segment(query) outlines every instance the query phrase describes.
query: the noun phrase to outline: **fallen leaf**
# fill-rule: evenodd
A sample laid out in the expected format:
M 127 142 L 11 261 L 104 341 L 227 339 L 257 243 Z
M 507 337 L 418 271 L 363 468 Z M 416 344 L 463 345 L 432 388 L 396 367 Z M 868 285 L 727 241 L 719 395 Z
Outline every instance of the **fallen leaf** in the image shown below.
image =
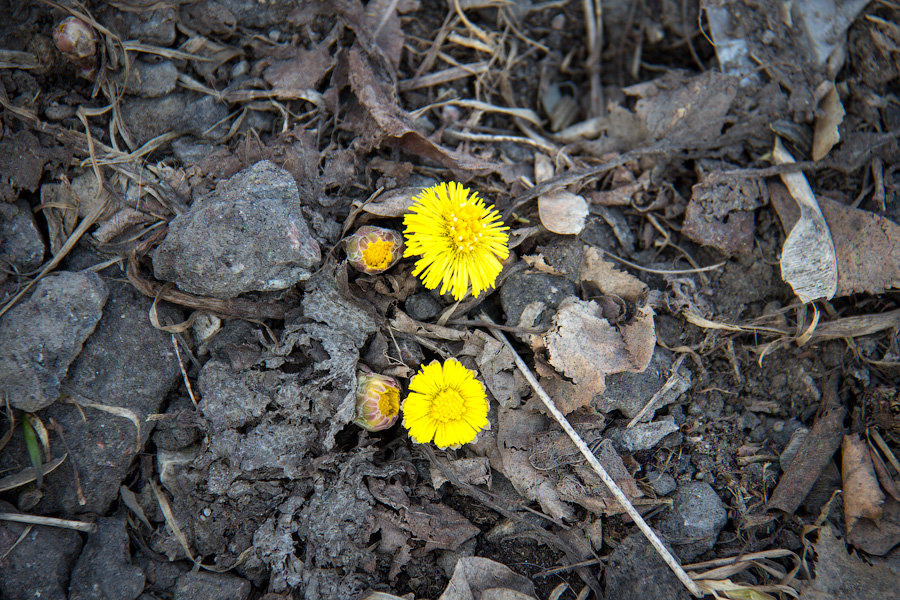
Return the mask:
M 602 294 L 616 295 L 632 303 L 636 303 L 647 293 L 648 289 L 644 283 L 631 274 L 617 270 L 613 264 L 603 259 L 603 252 L 599 248 L 585 245 L 580 268 L 580 278 L 582 283 L 593 283 Z
M 463 557 L 457 561 L 452 577 L 445 590 L 438 600 L 536 600 L 535 590 L 530 580 L 514 572 L 504 565 L 486 558 L 476 557 Z
M 818 540 L 813 544 L 816 553 L 815 570 L 815 577 L 811 582 L 805 583 L 801 589 L 800 600 L 870 600 L 874 598 L 887 598 L 896 597 L 897 587 L 897 575 L 887 566 L 866 564 L 860 557 L 848 555 L 844 542 L 837 538 L 831 526 L 827 524 L 819 530 Z
M 538 206 L 541 223 L 548 231 L 563 235 L 576 235 L 583 231 L 589 211 L 587 203 L 583 196 L 577 195 L 565 190 L 557 190 L 557 191 L 541 195 L 538 199 Z
M 485 485 L 490 488 L 492 481 L 489 459 L 485 457 L 475 457 L 471 458 L 464 458 L 453 460 L 448 460 L 448 467 L 461 482 L 471 485 Z M 440 469 L 432 465 L 430 472 L 433 487 L 437 490 L 445 483 L 449 481 Z
M 882 515 L 878 522 L 863 518 L 857 521 L 847 536 L 847 541 L 855 547 L 871 555 L 884 556 L 900 543 L 900 502 L 889 496 L 882 506 Z
M 835 296 L 845 296 L 860 292 L 876 294 L 895 288 L 900 288 L 900 226 L 882 216 L 822 197 L 819 201 L 823 215 L 832 235 L 837 265 L 837 281 Z M 777 183 L 769 184 L 769 195 L 785 231 L 791 230 L 799 217 L 799 210 L 785 188 Z
M 781 179 L 800 208 L 800 217 L 790 230 L 783 246 L 780 262 L 783 280 L 791 286 L 798 297 L 804 303 L 819 299 L 830 299 L 834 297 L 837 287 L 838 270 L 836 260 L 835 249 L 829 227 L 803 172 L 783 173 Z M 777 136 L 772 156 L 777 164 L 788 164 L 796 162 L 786 150 Z
M 858 434 L 843 436 L 842 449 L 842 470 L 844 513 L 847 530 L 851 531 L 858 520 L 862 518 L 870 519 L 876 522 L 881 518 L 883 505 L 885 498 L 879 486 L 866 442 L 860 439 Z
M 548 351 L 550 364 L 574 381 L 575 385 L 585 388 L 592 396 L 601 393 L 605 388 L 605 375 L 621 372 L 642 372 L 649 364 L 656 341 L 652 307 L 646 306 L 637 309 L 631 321 L 617 329 L 601 316 L 600 307 L 596 302 L 586 302 L 573 297 L 562 302 L 553 320 L 554 327 L 543 337 Z
M 514 407 L 520 404 L 521 396 L 520 389 L 527 388 L 527 383 L 519 379 L 518 371 L 515 366 L 511 350 L 491 336 L 480 330 L 475 330 L 466 340 L 463 348 L 459 353 L 465 356 L 474 356 L 480 379 L 484 382 L 494 399 L 502 405 L 508 407 Z
M 410 208 L 415 202 L 415 197 L 424 189 L 421 187 L 404 187 L 384 191 L 371 201 L 362 206 L 362 210 L 370 214 L 383 217 L 399 218 L 408 213 Z
M 828 90 L 821 99 L 818 107 L 820 114 L 816 121 L 813 138 L 811 157 L 813 161 L 818 161 L 823 159 L 835 144 L 840 141 L 840 134 L 838 128 L 846 114 L 838 93 L 833 82 L 828 82 Z
M 412 507 L 404 511 L 401 526 L 409 531 L 414 538 L 425 541 L 425 552 L 436 549 L 455 550 L 464 542 L 478 534 L 480 530 L 461 514 L 446 505 L 438 503 L 427 503 L 420 507 Z

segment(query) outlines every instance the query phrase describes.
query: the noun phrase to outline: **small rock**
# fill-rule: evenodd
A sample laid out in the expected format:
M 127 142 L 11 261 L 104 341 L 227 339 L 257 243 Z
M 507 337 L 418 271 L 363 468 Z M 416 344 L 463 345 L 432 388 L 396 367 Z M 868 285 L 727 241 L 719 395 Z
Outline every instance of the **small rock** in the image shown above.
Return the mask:
M 175 26 L 176 15 L 174 9 L 170 7 L 149 11 L 142 10 L 133 12 L 123 12 L 129 28 L 129 39 L 139 39 L 143 42 L 163 46 L 170 46 L 174 43 L 176 35 Z
M 107 287 L 97 274 L 90 272 L 60 272 L 42 279 L 37 285 L 31 298 L 10 310 L 0 322 L 0 388 L 6 391 L 13 407 L 28 412 L 35 412 L 55 402 L 60 393 L 60 382 L 65 376 L 70 364 L 81 351 L 83 343 L 94 330 L 101 317 L 108 293 Z
M 648 485 L 660 496 L 665 496 L 676 490 L 676 483 L 674 478 L 670 475 L 664 473 L 660 473 L 656 471 L 650 471 L 646 478 Z
M 159 279 L 173 281 L 182 291 L 221 298 L 231 298 L 248 291 L 273 291 L 286 289 L 310 277 L 311 271 L 322 260 L 319 245 L 312 237 L 302 211 L 297 185 L 289 173 L 268 161 L 262 161 L 238 173 L 217 187 L 212 193 L 196 202 L 190 211 L 178 216 L 170 222 L 167 236 L 156 250 L 153 257 L 154 274 Z
M 576 285 L 563 276 L 553 275 L 537 272 L 520 272 L 511 276 L 500 288 L 500 296 L 501 304 L 506 315 L 506 324 L 510 326 L 517 326 L 525 307 L 534 302 L 542 302 L 546 307 L 535 326 L 547 325 L 555 309 L 564 298 L 576 295 Z
M 426 321 L 435 317 L 441 313 L 442 305 L 430 294 L 426 292 L 422 292 L 411 295 L 405 302 L 405 307 L 406 311 L 411 318 L 421 321 Z
M 164 61 L 156 63 L 149 63 L 135 60 L 129 73 L 125 88 L 127 93 L 149 98 L 154 98 L 168 94 L 175 89 L 179 73 L 178 69 L 172 61 Z
M 57 121 L 72 117 L 76 114 L 77 108 L 67 104 L 60 104 L 59 102 L 53 101 L 44 109 L 44 115 L 48 120 Z
M 242 578 L 223 573 L 199 571 L 195 573 L 185 573 L 178 578 L 175 588 L 174 597 L 196 600 L 245 600 L 249 597 L 252 587 L 250 582 Z
M 41 416 L 44 422 L 57 421 L 64 431 L 69 457 L 78 467 L 80 486 L 75 480 L 72 469 L 60 468 L 45 476 L 40 511 L 70 514 L 89 512 L 104 514 L 118 496 L 121 483 L 152 431 L 153 422 L 147 420 L 147 415 L 159 413 L 162 403 L 173 384 L 182 378 L 170 335 L 154 328 L 147 315 L 153 300 L 140 295 L 129 283 L 108 280 L 109 296 L 102 316 L 60 385 L 60 391 L 72 399 L 125 409 L 127 413 L 117 414 L 88 407 L 84 408 L 57 402 L 46 408 Z M 165 323 L 181 322 L 184 318 L 179 311 L 162 302 L 157 306 L 160 320 Z M 140 426 L 140 437 L 136 426 L 128 414 L 133 414 Z M 79 503 L 79 492 L 84 494 L 85 504 Z M 0 453 L 0 465 L 7 458 Z M 24 458 L 24 448 L 18 450 Z
M 97 530 L 90 535 L 72 573 L 69 591 L 69 600 L 135 600 L 144 590 L 145 577 L 141 569 L 131 564 L 129 549 L 129 539 L 123 518 L 100 518 L 97 522 Z
M 727 522 L 727 513 L 724 505 L 712 487 L 707 482 L 690 482 L 678 488 L 673 498 L 673 505 L 663 513 L 658 523 L 658 529 L 672 546 L 682 562 L 689 562 L 714 547 L 718 534 Z
M 657 346 L 646 369 L 638 373 L 623 372 L 606 376 L 606 388 L 603 393 L 596 397 L 592 403 L 595 409 L 604 414 L 618 409 L 627 419 L 632 419 L 643 409 L 646 404 L 664 385 L 668 379 L 673 362 L 672 355 L 668 350 Z M 646 418 L 652 418 L 655 411 L 675 401 L 691 387 L 691 379 L 689 370 L 683 364 L 679 369 L 676 383 L 657 399 Z
M 172 141 L 172 150 L 175 155 L 184 166 L 194 165 L 200 163 L 203 159 L 224 148 L 223 146 L 200 143 L 193 136 L 186 136 Z
M 208 136 L 216 138 L 217 132 L 206 133 L 229 114 L 227 107 L 210 96 L 196 96 L 185 93 L 174 93 L 158 98 L 141 98 L 129 97 L 122 103 L 122 114 L 126 125 L 137 143 L 142 144 L 164 133 L 192 134 L 198 137 Z
M 31 210 L 26 202 L 20 201 L 14 204 L 0 203 L 0 283 L 6 279 L 8 271 L 28 272 L 34 270 L 40 266 L 43 261 L 45 247 Z
M 76 531 L 64 528 L 36 526 L 16 544 L 27 525 L 8 521 L 0 521 L 0 547 L 6 551 L 11 549 L 0 563 L 0 597 L 9 600 L 67 600 L 66 585 L 69 579 L 69 573 L 82 545 L 81 537 Z M 14 512 L 12 506 L 0 502 L 0 512 Z
M 667 435 L 679 430 L 672 416 L 667 416 L 656 421 L 648 423 L 638 423 L 632 428 L 615 428 L 604 435 L 613 442 L 617 451 L 628 453 L 650 449 L 658 443 Z
M 689 600 L 691 596 L 657 552 L 640 532 L 636 532 L 625 538 L 614 551 L 610 557 L 604 572 L 605 576 L 605 597 L 611 599 L 636 598 L 634 599 L 653 598 L 676 600 Z

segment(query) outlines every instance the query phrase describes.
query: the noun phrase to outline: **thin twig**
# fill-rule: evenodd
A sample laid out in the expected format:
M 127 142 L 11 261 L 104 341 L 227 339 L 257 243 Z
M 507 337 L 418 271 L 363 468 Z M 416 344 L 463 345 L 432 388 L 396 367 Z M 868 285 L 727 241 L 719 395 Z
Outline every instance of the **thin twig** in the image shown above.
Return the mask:
M 660 398 L 668 392 L 681 378 L 679 371 L 682 362 L 687 355 L 682 353 L 673 365 L 670 376 L 666 382 L 651 398 L 633 419 L 627 424 L 626 429 L 632 428 L 635 425 L 653 408 Z
M 517 367 L 540 398 L 550 413 L 570 438 L 612 494 L 673 572 L 687 589 L 696 597 L 701 598 L 704 594 L 690 578 L 677 561 L 665 547 L 657 535 L 644 520 L 616 483 L 608 474 L 580 436 L 556 406 L 552 399 L 542 387 L 529 368 L 503 334 L 493 329 L 492 334 L 511 351 Z M 482 312 L 480 318 L 490 323 L 491 319 Z

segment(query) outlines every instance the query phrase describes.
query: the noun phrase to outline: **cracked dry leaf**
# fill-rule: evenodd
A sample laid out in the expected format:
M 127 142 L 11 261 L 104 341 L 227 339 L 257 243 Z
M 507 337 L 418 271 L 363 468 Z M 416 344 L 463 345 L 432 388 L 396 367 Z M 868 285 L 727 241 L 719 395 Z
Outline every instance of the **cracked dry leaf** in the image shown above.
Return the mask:
M 548 351 L 550 364 L 574 382 L 575 386 L 582 388 L 581 392 L 592 397 L 605 389 L 605 375 L 623 372 L 641 372 L 648 366 L 656 343 L 656 337 L 653 317 L 655 312 L 648 306 L 638 308 L 630 322 L 618 328 L 612 326 L 601 314 L 601 307 L 595 302 L 586 302 L 573 297 L 562 302 L 553 320 L 554 327 L 543 337 Z
M 598 248 L 585 245 L 580 270 L 580 278 L 582 283 L 593 283 L 601 293 L 609 295 L 616 295 L 632 303 L 637 303 L 647 291 L 647 285 L 634 276 L 619 270 L 611 263 L 603 259 L 603 252 Z
M 438 600 L 535 600 L 536 596 L 533 584 L 525 577 L 514 572 L 506 566 L 490 559 L 478 557 L 463 557 L 457 561 L 452 577 L 445 590 Z
M 474 357 L 479 375 L 496 401 L 505 407 L 514 407 L 520 405 L 521 391 L 528 385 L 521 378 L 515 367 L 511 351 L 494 338 L 480 330 L 476 330 L 466 340 L 460 355 Z
M 815 567 L 815 578 L 801 587 L 800 600 L 864 600 L 895 597 L 897 588 L 897 577 L 887 565 L 868 565 L 858 556 L 848 554 L 846 547 L 843 541 L 837 537 L 829 524 L 819 529 L 818 539 L 814 544 L 816 556 Z
M 882 507 L 885 498 L 879 486 L 866 442 L 860 439 L 858 434 L 844 436 L 842 446 L 842 470 L 844 507 L 845 521 L 848 531 L 852 530 L 857 521 L 862 518 L 867 518 L 876 522 L 882 517 Z
M 437 503 L 427 503 L 420 507 L 411 507 L 404 512 L 400 526 L 410 532 L 415 539 L 426 541 L 424 551 L 428 552 L 435 549 L 456 550 L 461 544 L 478 534 L 480 530 L 461 514 L 446 505 Z

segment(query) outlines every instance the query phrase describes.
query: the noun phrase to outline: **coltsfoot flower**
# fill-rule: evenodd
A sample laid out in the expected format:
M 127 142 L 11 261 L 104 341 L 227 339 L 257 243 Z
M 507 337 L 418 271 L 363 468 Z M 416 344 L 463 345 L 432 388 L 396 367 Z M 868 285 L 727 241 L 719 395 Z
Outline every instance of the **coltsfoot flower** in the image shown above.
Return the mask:
M 405 246 L 402 236 L 396 231 L 391 229 L 373 226 L 362 226 L 355 233 L 344 240 L 344 245 L 348 260 L 352 266 L 361 272 L 372 275 L 380 273 L 391 267 L 403 256 Z
M 472 295 L 476 297 L 485 289 L 494 287 L 497 277 L 502 269 L 502 263 L 509 255 L 507 227 L 503 225 L 499 214 L 492 205 L 486 205 L 478 195 L 455 181 L 424 189 L 416 198 L 404 220 L 407 247 L 404 256 L 422 256 L 416 262 L 413 274 L 420 277 L 427 289 L 434 289 L 441 285 L 440 294 L 444 293 L 449 289 L 455 300 L 462 300 L 471 285 Z
M 384 430 L 394 425 L 399 415 L 399 403 L 400 385 L 394 378 L 366 371 L 360 371 L 357 375 L 356 403 L 357 411 L 354 423 L 367 430 L 372 432 Z
M 417 443 L 427 443 L 433 441 L 440 448 L 456 447 L 473 441 L 479 432 L 490 425 L 487 418 L 488 404 L 484 387 L 473 372 L 454 359 L 449 359 L 442 364 L 436 361 L 422 367 L 410 382 L 410 392 L 404 400 L 402 407 L 404 427 L 408 429 L 410 437 Z

